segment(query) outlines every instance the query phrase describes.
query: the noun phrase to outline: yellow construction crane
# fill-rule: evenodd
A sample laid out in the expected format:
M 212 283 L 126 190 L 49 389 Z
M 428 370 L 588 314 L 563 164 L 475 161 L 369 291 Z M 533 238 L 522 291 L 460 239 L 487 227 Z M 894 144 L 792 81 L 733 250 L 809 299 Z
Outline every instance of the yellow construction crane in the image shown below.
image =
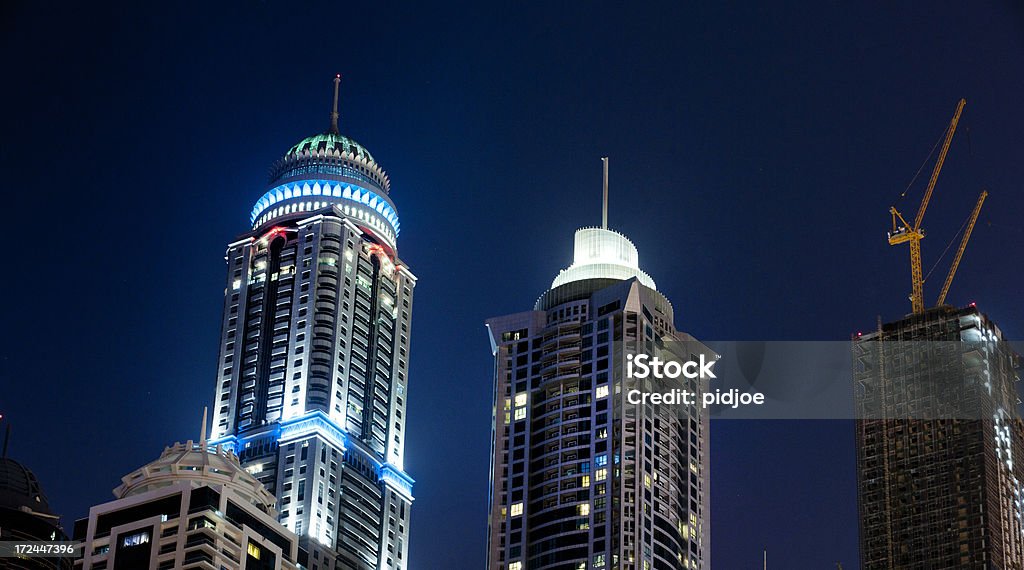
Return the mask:
M 944 304 L 947 294 L 972 232 L 983 204 L 988 195 L 988 191 L 982 191 L 968 221 L 956 255 L 938 298 L 936 305 L 940 306 Z
M 910 246 L 912 279 L 912 292 L 910 297 L 912 304 L 913 314 L 922 313 L 924 309 L 922 267 L 920 243 L 925 234 L 921 228 L 921 224 L 958 123 L 966 101 L 962 98 L 958 104 L 954 115 L 946 131 L 944 141 L 914 221 L 913 225 L 909 224 L 894 206 L 890 207 L 890 212 L 892 216 L 892 230 L 889 234 L 888 239 L 890 245 L 894 245 L 909 242 Z

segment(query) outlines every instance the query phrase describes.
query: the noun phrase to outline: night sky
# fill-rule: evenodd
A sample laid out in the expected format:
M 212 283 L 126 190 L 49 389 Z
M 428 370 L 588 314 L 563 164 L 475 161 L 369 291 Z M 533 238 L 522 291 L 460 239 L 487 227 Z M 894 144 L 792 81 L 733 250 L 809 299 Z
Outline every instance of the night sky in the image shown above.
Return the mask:
M 1024 337 L 1021 254 L 1024 243 L 1024 9 L 1003 5 L 844 6 L 832 2 L 785 8 L 580 3 L 355 6 L 375 3 L 199 3 L 162 9 L 83 3 L 66 6 L 8 2 L 0 6 L 3 111 L 0 157 L 5 236 L 0 354 L 0 410 L 14 427 L 10 455 L 35 470 L 66 526 L 111 495 L 121 476 L 156 458 L 166 444 L 199 436 L 201 409 L 212 402 L 227 243 L 247 229 L 249 209 L 265 189 L 267 170 L 294 142 L 328 127 L 333 74 L 343 72 L 341 131 L 367 146 L 388 171 L 402 223 L 398 252 L 420 279 L 414 303 L 406 468 L 417 481 L 410 554 L 412 570 L 482 568 L 485 552 L 492 361 L 483 322 L 486 318 L 529 309 L 571 257 L 573 230 L 600 222 L 601 156 L 611 156 L 610 223 L 638 245 L 642 265 L 674 304 L 677 327 L 705 340 L 839 340 L 910 311 L 908 250 L 887 246 L 888 206 L 907 185 L 946 126 L 960 96 L 969 100 L 925 223 L 924 266 L 928 271 L 970 211 L 982 187 L 991 192 L 948 300 L 957 305 L 977 301 L 1013 340 Z M 717 421 L 712 424 L 712 561 L 717 570 L 758 568 L 766 545 L 771 569 L 857 568 L 856 502 L 852 422 Z M 952 251 L 926 286 L 928 302 L 934 302 Z M 928 168 L 902 205 L 914 213 Z

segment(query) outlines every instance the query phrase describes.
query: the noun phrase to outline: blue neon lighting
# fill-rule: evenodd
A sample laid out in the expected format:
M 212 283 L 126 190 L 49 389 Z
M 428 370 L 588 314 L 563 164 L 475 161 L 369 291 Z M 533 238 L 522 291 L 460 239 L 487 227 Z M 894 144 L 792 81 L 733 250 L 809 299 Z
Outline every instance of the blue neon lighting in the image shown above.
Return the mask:
M 250 432 L 240 436 L 235 434 L 227 434 L 219 438 L 208 441 L 208 445 L 214 447 L 221 445 L 226 450 L 231 451 L 237 454 L 246 448 L 249 443 L 264 439 L 269 439 L 278 440 L 280 433 L 280 427 L 277 423 L 271 426 L 258 431 Z
M 297 439 L 310 435 L 319 435 L 332 443 L 342 451 L 347 449 L 347 436 L 341 428 L 323 412 L 319 410 L 315 410 L 298 417 L 274 424 L 269 428 L 239 436 L 234 434 L 227 435 L 209 442 L 211 446 L 222 445 L 226 450 L 239 451 L 245 449 L 248 443 L 264 438 L 273 439 L 279 442 Z
M 295 198 L 310 197 L 317 196 L 339 198 L 361 204 L 375 211 L 393 227 L 397 235 L 399 233 L 400 225 L 397 213 L 385 199 L 372 191 L 353 184 L 322 180 L 307 180 L 287 183 L 273 188 L 267 192 L 258 200 L 251 213 L 250 220 L 253 224 L 259 216 L 273 205 Z
M 244 450 L 249 443 L 264 439 L 274 439 L 282 444 L 313 435 L 317 435 L 335 446 L 342 452 L 351 451 L 356 452 L 365 457 L 376 469 L 379 479 L 410 501 L 414 500 L 412 492 L 415 481 L 402 470 L 393 465 L 385 463 L 358 445 L 349 446 L 347 433 L 323 411 L 313 410 L 301 416 L 289 419 L 252 433 L 241 436 L 232 434 L 226 435 L 208 442 L 210 446 L 222 445 L 224 449 L 237 454 Z M 584 464 L 588 469 L 590 464 Z
M 389 464 L 382 464 L 378 473 L 380 479 L 403 495 L 409 500 L 413 500 L 412 490 L 414 481 L 409 475 Z
M 284 421 L 280 425 L 278 440 L 282 442 L 289 440 L 299 439 L 306 436 L 316 434 L 327 440 L 342 451 L 347 449 L 347 437 L 344 431 L 322 411 L 315 410 L 302 416 Z

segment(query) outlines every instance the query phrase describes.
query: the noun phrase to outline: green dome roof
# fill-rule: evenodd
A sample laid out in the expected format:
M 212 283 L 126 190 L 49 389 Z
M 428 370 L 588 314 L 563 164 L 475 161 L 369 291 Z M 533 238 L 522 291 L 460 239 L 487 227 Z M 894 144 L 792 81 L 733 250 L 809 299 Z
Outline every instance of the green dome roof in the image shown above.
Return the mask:
M 335 150 L 339 152 L 351 152 L 368 160 L 373 162 L 373 157 L 365 147 L 353 140 L 343 135 L 332 132 L 328 132 L 311 136 L 304 139 L 295 145 L 288 151 L 287 155 L 292 155 L 304 151 L 312 152 L 321 151 L 330 151 Z

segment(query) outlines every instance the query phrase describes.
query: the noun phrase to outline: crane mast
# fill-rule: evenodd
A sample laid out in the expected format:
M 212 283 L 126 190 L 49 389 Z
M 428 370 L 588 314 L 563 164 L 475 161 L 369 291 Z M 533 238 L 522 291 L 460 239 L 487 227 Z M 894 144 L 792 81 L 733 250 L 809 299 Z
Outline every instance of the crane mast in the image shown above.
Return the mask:
M 985 200 L 988 195 L 988 191 L 982 191 L 979 197 L 975 207 L 971 214 L 956 255 L 938 298 L 936 305 L 939 306 L 943 305 L 956 272 L 979 215 L 980 211 Z
M 912 291 L 910 297 L 914 314 L 924 312 L 922 265 L 920 241 L 925 235 L 921 227 L 922 222 L 948 151 L 966 101 L 962 98 L 958 103 L 955 113 L 946 131 L 944 140 L 919 208 L 915 217 L 913 225 L 909 224 L 895 206 L 889 207 L 892 218 L 892 230 L 889 234 L 888 239 L 890 245 L 897 245 L 902 243 L 909 242 L 911 263 Z

